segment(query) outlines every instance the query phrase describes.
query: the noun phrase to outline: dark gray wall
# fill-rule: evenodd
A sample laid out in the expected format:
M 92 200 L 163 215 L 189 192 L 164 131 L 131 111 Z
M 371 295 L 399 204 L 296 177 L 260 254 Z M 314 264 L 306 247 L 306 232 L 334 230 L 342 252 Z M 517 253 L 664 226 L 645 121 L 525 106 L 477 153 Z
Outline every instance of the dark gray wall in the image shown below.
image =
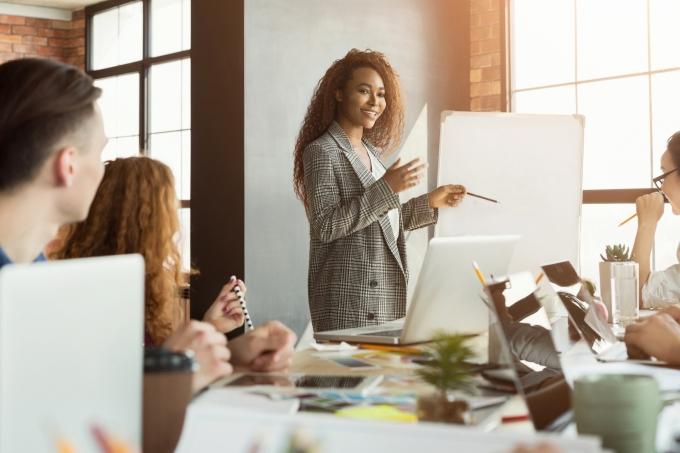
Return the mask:
M 430 162 L 430 189 L 434 186 L 439 133 L 439 115 L 442 110 L 467 110 L 469 106 L 469 53 L 468 0 L 245 0 L 245 160 L 244 164 L 245 192 L 245 275 L 249 290 L 249 308 L 256 324 L 271 319 L 279 319 L 300 333 L 308 321 L 307 292 L 308 226 L 302 204 L 295 198 L 292 188 L 293 150 L 296 137 L 315 85 L 331 63 L 342 56 L 351 48 L 368 48 L 384 52 L 400 76 L 407 107 L 405 136 L 409 135 L 425 106 L 427 114 L 417 122 L 426 132 L 418 134 L 423 139 L 410 141 L 425 149 L 407 152 L 427 155 Z

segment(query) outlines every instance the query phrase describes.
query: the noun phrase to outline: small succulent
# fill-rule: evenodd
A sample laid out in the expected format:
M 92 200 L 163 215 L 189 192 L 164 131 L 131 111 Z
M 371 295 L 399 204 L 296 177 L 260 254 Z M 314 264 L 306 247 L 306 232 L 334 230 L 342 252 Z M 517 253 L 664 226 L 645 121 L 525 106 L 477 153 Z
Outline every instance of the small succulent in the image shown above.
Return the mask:
M 621 244 L 606 246 L 605 253 L 606 257 L 601 254 L 600 256 L 603 261 L 611 262 L 615 262 L 630 261 L 631 259 L 630 252 L 628 246 Z
M 453 334 L 437 333 L 434 337 L 428 353 L 430 360 L 423 363 L 423 368 L 417 370 L 417 374 L 425 381 L 435 387 L 444 397 L 449 390 L 462 390 L 469 389 L 471 384 L 471 370 L 470 361 L 475 355 L 471 347 L 466 343 L 469 338 L 463 335 Z

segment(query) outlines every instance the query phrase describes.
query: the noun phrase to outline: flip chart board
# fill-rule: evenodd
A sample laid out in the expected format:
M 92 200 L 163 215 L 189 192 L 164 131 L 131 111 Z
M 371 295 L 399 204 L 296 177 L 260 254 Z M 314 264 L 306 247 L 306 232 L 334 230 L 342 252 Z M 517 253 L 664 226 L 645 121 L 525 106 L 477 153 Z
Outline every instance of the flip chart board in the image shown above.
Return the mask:
M 542 264 L 565 260 L 569 260 L 578 268 L 582 182 L 583 138 L 584 118 L 579 115 L 549 115 L 485 112 L 449 112 L 442 112 L 440 147 L 438 166 L 438 185 L 453 183 L 463 184 L 471 192 L 498 200 L 498 204 L 468 196 L 455 209 L 440 209 L 439 220 L 435 232 L 436 236 L 499 234 L 520 234 L 521 239 L 516 248 L 509 272 L 531 271 L 537 274 Z

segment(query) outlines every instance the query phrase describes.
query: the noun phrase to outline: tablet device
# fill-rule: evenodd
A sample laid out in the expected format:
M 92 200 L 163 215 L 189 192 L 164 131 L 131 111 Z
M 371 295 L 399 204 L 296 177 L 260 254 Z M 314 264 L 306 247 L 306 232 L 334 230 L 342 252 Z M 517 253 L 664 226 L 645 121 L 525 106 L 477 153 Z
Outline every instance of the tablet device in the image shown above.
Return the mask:
M 332 390 L 363 394 L 367 393 L 381 382 L 383 376 L 324 375 L 302 374 L 280 374 L 258 373 L 247 373 L 245 374 L 237 374 L 218 382 L 218 386 L 235 387 L 255 387 L 259 389 L 268 389 L 273 390 L 278 388 L 284 392 L 301 390 L 306 391 L 325 391 Z

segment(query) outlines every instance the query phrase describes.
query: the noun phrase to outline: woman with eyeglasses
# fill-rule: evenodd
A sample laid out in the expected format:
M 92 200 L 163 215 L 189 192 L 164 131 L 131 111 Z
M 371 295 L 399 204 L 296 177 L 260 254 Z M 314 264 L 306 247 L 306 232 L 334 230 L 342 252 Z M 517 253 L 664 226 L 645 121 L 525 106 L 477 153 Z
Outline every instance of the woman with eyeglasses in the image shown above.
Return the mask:
M 650 257 L 657 225 L 664 212 L 664 195 L 669 201 L 674 215 L 680 215 L 680 148 L 680 130 L 668 139 L 666 151 L 661 155 L 661 168 L 662 174 L 653 180 L 659 192 L 643 195 L 636 200 L 636 210 L 638 221 L 637 231 L 632 253 L 634 260 L 639 263 L 640 292 L 640 302 L 641 308 L 663 308 L 680 302 L 680 264 L 675 264 L 666 270 L 651 272 Z M 678 252 L 678 258 L 680 262 L 680 246 Z

